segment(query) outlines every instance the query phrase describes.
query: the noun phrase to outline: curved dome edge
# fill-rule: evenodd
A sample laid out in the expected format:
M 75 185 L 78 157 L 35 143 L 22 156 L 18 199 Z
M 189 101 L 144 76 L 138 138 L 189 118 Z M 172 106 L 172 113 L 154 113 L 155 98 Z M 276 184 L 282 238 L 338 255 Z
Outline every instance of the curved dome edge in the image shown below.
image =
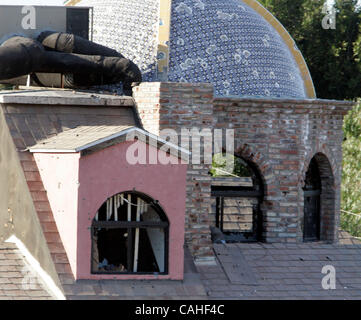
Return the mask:
M 305 60 L 301 52 L 297 47 L 294 40 L 285 28 L 277 18 L 256 0 L 241 0 L 247 5 L 261 16 L 279 35 L 286 45 L 298 68 L 302 79 L 306 97 L 310 99 L 316 99 L 316 94 L 315 89 L 311 75 Z M 166 24 L 159 26 L 158 43 L 158 54 L 164 55 L 165 59 L 158 61 L 158 74 L 162 75 L 164 70 L 166 74 L 167 72 L 169 60 L 169 30 L 171 22 L 171 17 L 170 7 L 173 1 L 171 0 L 158 0 L 160 3 L 160 10 L 159 14 L 161 19 Z M 83 0 L 70 0 L 65 3 L 66 6 L 73 6 L 78 4 Z M 161 81 L 162 77 L 159 78 Z
M 278 33 L 284 41 L 288 47 L 294 58 L 300 70 L 301 75 L 304 82 L 306 93 L 308 98 L 312 99 L 316 99 L 316 93 L 312 78 L 307 65 L 301 51 L 297 48 L 294 40 L 285 28 L 277 18 L 256 0 L 241 0 L 253 9 L 263 17 Z

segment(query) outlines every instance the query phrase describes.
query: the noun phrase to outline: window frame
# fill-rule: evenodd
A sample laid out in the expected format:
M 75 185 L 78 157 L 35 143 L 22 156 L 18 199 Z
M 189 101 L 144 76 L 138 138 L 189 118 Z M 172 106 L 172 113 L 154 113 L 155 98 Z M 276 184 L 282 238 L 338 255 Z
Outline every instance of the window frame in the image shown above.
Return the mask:
M 255 164 L 248 161 L 242 157 L 235 154 L 233 156 L 241 160 L 250 172 L 253 186 L 252 187 L 246 186 L 233 186 L 211 185 L 211 197 L 216 198 L 216 218 L 215 216 L 216 227 L 220 229 L 222 233 L 227 234 L 227 231 L 223 231 L 223 215 L 224 217 L 223 207 L 225 198 L 257 198 L 257 204 L 253 208 L 253 230 L 249 232 L 228 232 L 236 234 L 240 236 L 238 242 L 257 242 L 262 241 L 263 223 L 263 213 L 261 208 L 261 204 L 264 198 L 264 185 L 258 169 Z M 228 177 L 211 177 L 219 182 L 223 180 L 226 181 Z
M 93 218 L 91 228 L 91 240 L 90 273 L 96 275 L 104 275 L 102 276 L 111 275 L 169 275 L 169 232 L 170 224 L 164 211 L 160 206 L 158 202 L 150 197 L 142 193 L 134 191 L 123 191 L 112 196 L 112 197 L 119 194 L 130 194 L 138 197 L 147 202 L 148 205 L 152 207 L 159 216 L 162 221 L 156 222 L 158 221 L 98 221 Z M 96 244 L 95 235 L 94 231 L 99 228 L 104 229 L 127 229 L 128 234 L 127 267 L 127 271 L 122 272 L 118 271 L 109 271 L 105 272 L 93 270 L 93 262 L 94 244 Z M 149 229 L 151 228 L 164 230 L 164 272 L 132 272 L 128 271 L 130 264 L 132 260 L 131 255 L 131 249 L 133 249 L 133 234 L 137 228 L 142 229 Z

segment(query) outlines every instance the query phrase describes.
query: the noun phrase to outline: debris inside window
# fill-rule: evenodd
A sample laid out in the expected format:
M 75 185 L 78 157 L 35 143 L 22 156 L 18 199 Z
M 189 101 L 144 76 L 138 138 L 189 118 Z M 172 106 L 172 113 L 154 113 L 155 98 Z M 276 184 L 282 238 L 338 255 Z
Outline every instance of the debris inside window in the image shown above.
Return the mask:
M 106 200 L 97 212 L 92 225 L 92 273 L 166 273 L 167 265 L 166 261 L 167 255 L 168 222 L 165 214 L 157 203 L 151 199 L 136 193 L 129 192 L 116 195 Z

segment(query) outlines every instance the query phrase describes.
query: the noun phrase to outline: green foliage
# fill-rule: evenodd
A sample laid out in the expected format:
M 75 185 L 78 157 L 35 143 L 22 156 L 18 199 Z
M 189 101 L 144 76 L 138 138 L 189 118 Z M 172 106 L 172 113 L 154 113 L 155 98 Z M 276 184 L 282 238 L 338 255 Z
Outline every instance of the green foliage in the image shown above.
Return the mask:
M 345 213 L 342 213 L 341 216 L 341 229 L 346 231 L 350 233 L 352 235 L 356 237 L 361 237 L 361 218 Z
M 3 90 L 12 90 L 14 86 L 12 85 L 0 84 L 0 91 Z
M 259 0 L 263 5 L 275 15 L 292 36 L 303 55 L 308 66 L 319 98 L 343 100 L 361 97 L 361 9 L 356 6 L 357 0 L 335 0 L 336 18 L 336 29 L 322 29 L 322 23 L 325 15 L 322 11 L 325 0 Z M 343 146 L 344 153 L 343 164 L 342 193 L 342 210 L 354 213 L 361 213 L 361 102 L 347 115 L 344 125 L 345 140 Z M 345 230 L 349 231 L 352 235 L 361 237 L 361 219 L 350 214 L 342 213 L 341 218 L 341 227 Z
M 343 145 L 343 168 L 342 185 L 341 206 L 343 210 L 357 214 L 361 212 L 361 101 L 359 101 L 358 105 L 352 109 L 345 118 L 344 125 L 344 131 L 345 139 Z M 342 213 L 341 218 L 341 227 L 355 236 L 361 237 L 361 218 L 346 213 Z
M 293 37 L 304 56 L 312 76 L 318 97 L 328 99 L 353 99 L 361 96 L 361 10 L 356 7 L 357 0 L 336 0 L 335 6 L 337 14 L 336 17 L 336 29 L 322 29 L 322 21 L 325 15 L 322 11 L 325 0 L 259 0 L 263 5 L 275 15 Z
M 223 153 L 218 153 L 213 156 L 212 167 L 210 172 L 213 177 L 250 177 L 251 174 L 245 163 L 239 158 L 231 154 Z

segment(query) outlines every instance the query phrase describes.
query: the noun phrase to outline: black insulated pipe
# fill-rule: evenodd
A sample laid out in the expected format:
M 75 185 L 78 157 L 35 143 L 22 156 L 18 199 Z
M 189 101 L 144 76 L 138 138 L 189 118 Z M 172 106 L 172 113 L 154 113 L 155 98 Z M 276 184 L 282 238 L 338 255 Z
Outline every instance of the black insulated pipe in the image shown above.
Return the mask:
M 0 80 L 5 80 L 33 73 L 60 73 L 65 75 L 65 86 L 71 88 L 109 84 L 114 84 L 122 82 L 125 90 L 130 90 L 132 82 L 141 82 L 142 78 L 140 70 L 133 62 L 114 50 L 100 45 L 71 34 L 50 32 L 46 31 L 39 35 L 38 41 L 28 38 L 17 36 L 9 39 L 0 46 Z M 46 80 L 42 79 L 42 85 L 47 86 Z

